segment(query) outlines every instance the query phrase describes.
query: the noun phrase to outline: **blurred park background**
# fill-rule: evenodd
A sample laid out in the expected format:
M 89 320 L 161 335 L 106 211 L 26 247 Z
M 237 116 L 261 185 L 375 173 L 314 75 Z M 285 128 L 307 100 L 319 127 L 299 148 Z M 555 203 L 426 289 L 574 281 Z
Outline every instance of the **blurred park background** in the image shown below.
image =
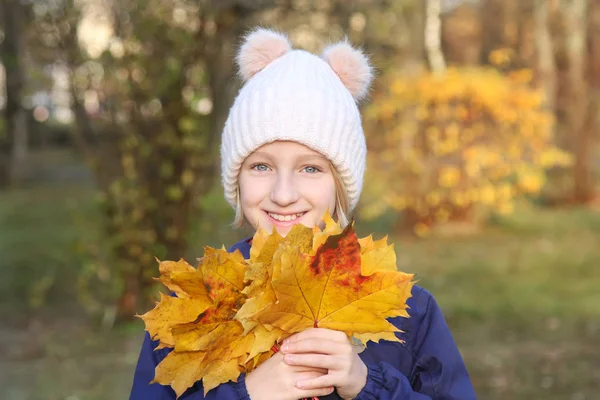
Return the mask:
M 392 236 L 402 271 L 418 273 L 419 283 L 436 295 L 467 364 L 480 399 L 521 399 L 570 400 L 599 399 L 600 387 L 600 204 L 598 193 L 600 161 L 600 1 L 589 0 L 0 0 L 0 37 L 3 69 L 0 75 L 0 261 L 0 385 L 3 399 L 89 400 L 127 398 L 144 327 L 133 315 L 148 310 L 157 295 L 155 258 L 196 260 L 204 246 L 229 245 L 249 234 L 228 227 L 234 215 L 223 199 L 219 178 L 218 149 L 222 124 L 239 85 L 232 59 L 242 35 L 255 25 L 274 27 L 288 34 L 296 46 L 316 52 L 345 36 L 365 49 L 378 71 L 370 102 L 361 105 L 370 153 L 366 187 L 356 216 L 358 233 Z

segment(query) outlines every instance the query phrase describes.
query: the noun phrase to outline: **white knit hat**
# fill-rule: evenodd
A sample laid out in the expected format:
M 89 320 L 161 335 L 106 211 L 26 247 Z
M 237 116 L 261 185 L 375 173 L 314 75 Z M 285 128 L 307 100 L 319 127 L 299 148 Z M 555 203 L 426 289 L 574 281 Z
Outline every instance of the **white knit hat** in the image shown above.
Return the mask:
M 249 33 L 236 57 L 242 79 L 246 82 L 230 110 L 222 136 L 221 156 L 222 162 L 222 181 L 227 201 L 235 208 L 237 199 L 239 170 L 245 158 L 261 146 L 277 140 L 298 142 L 322 154 L 332 162 L 342 179 L 349 197 L 349 204 L 351 211 L 356 206 L 361 192 L 366 162 L 366 144 L 357 102 L 365 96 L 372 79 L 372 70 L 365 55 L 345 42 L 338 43 L 327 48 L 320 57 L 302 50 L 293 50 L 289 41 L 284 35 L 262 28 Z

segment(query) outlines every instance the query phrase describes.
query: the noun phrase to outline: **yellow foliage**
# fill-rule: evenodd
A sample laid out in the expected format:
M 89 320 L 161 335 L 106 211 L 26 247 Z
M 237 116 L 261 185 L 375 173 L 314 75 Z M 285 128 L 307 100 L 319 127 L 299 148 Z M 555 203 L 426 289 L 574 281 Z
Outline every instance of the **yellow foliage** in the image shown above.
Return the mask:
M 222 383 L 237 380 L 241 373 L 250 371 L 272 355 L 274 345 L 293 334 L 315 327 L 338 330 L 363 345 L 370 341 L 378 342 L 382 340 L 402 342 L 396 333 L 401 331 L 387 320 L 394 317 L 409 317 L 406 302 L 411 295 L 414 275 L 398 271 L 394 249 L 386 239 L 376 240 L 369 236 L 359 240 L 351 224 L 344 229 L 326 214 L 324 230 L 295 225 L 285 238 L 274 232 L 270 235 L 260 230 L 254 235 L 249 259 L 245 260 L 240 252 L 229 253 L 224 249 L 205 248 L 205 254 L 197 269 L 182 260 L 159 262 L 160 280 L 175 296 L 162 295 L 154 309 L 141 316 L 152 339 L 159 341 L 159 348 L 173 349 L 156 367 L 153 383 L 172 386 L 178 398 L 199 380 L 203 382 L 204 394 Z
M 514 54 L 513 50 L 509 48 L 501 48 L 503 49 L 498 49 L 491 52 L 488 57 L 489 61 L 494 65 L 501 65 L 510 63 L 513 58 Z
M 426 107 L 418 107 L 416 111 L 416 118 L 420 121 L 426 120 L 429 115 L 429 113 Z
M 514 203 L 510 202 L 508 202 L 498 203 L 495 209 L 499 214 L 506 215 L 511 214 L 514 210 Z
M 543 186 L 544 182 L 544 176 L 534 171 L 530 171 L 522 174 L 518 176 L 518 186 L 523 192 L 528 193 L 536 193 L 540 191 Z
M 526 84 L 531 82 L 533 78 L 533 74 L 531 70 L 529 69 L 520 69 L 510 73 L 509 76 L 511 79 L 518 83 L 522 83 Z
M 417 76 L 389 76 L 391 81 L 375 94 L 374 101 L 365 111 L 365 126 L 374 133 L 368 137 L 370 147 L 369 168 L 374 178 L 366 181 L 368 192 L 375 180 L 388 183 L 383 190 L 379 187 L 381 195 L 366 204 L 365 209 L 371 211 L 364 215 L 381 215 L 387 209 L 411 211 L 421 216 L 427 224 L 444 221 L 474 205 L 481 204 L 501 212 L 510 212 L 515 197 L 521 194 L 535 194 L 540 192 L 545 182 L 545 171 L 552 167 L 570 165 L 572 157 L 552 144 L 553 115 L 543 108 L 543 94 L 530 86 L 532 71 L 523 69 L 504 74 L 492 68 L 449 68 L 443 76 L 426 73 Z M 511 49 L 501 49 L 490 53 L 490 59 L 494 65 L 509 65 L 513 56 Z M 424 236 L 426 229 L 421 226 L 418 231 Z
M 496 196 L 496 191 L 494 186 L 490 184 L 489 184 L 480 188 L 478 195 L 479 202 L 485 205 L 490 205 L 494 204 Z
M 432 191 L 426 195 L 426 202 L 429 206 L 434 207 L 438 206 L 441 203 L 442 199 L 442 194 L 438 191 Z
M 460 180 L 461 174 L 460 170 L 457 167 L 451 166 L 447 167 L 441 167 L 439 174 L 439 185 L 444 188 L 451 188 L 457 185 Z

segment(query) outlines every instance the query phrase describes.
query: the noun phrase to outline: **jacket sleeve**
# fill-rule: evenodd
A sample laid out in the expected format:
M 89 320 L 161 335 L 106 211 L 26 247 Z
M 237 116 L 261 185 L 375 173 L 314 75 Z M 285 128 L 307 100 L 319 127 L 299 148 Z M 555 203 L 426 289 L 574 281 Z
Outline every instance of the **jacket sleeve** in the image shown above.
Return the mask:
M 154 377 L 155 368 L 162 359 L 169 353 L 169 349 L 154 350 L 158 343 L 152 341 L 147 331 L 144 340 L 133 379 L 133 385 L 129 400 L 176 400 L 176 395 L 170 386 L 164 386 L 157 383 L 150 384 Z M 237 383 L 231 382 L 222 384 L 207 393 L 206 398 L 203 394 L 203 390 L 201 382 L 196 383 L 196 385 L 186 391 L 178 400 L 184 400 L 250 400 L 245 384 L 244 373 L 239 378 Z
M 402 400 L 475 400 L 476 396 L 464 363 L 444 318 L 434 298 L 425 289 L 421 289 L 411 308 L 411 315 L 408 334 L 406 338 L 408 347 L 413 355 L 413 365 L 409 378 L 388 362 L 367 363 L 368 371 L 367 383 L 357 398 L 361 400 L 389 400 L 393 399 Z

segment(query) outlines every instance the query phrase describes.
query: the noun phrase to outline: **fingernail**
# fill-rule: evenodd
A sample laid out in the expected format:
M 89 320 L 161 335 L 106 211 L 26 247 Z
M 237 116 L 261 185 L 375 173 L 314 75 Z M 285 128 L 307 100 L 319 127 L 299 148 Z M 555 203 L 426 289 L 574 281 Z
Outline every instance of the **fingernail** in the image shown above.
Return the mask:
M 288 344 L 284 342 L 281 347 L 281 351 L 283 352 L 287 352 L 289 348 Z
M 287 363 L 293 363 L 294 359 L 294 357 L 293 356 L 288 354 L 284 356 L 284 361 Z

